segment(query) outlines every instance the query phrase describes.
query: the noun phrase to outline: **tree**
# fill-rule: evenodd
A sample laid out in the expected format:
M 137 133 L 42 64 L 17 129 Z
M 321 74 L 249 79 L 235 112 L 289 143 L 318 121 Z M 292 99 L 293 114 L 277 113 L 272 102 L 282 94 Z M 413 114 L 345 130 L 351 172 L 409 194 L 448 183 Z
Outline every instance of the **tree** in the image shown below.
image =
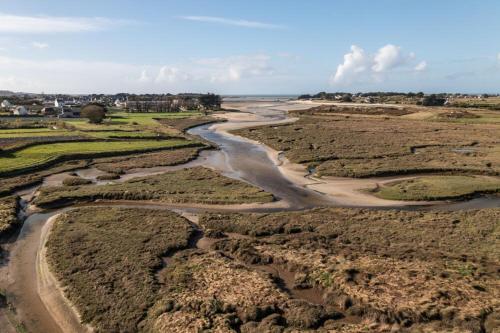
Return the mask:
M 85 106 L 84 106 L 81 111 L 81 117 L 86 118 L 88 118 L 90 123 L 98 124 L 102 122 L 105 117 L 106 113 L 106 109 L 103 105 L 97 104 L 89 104 Z
M 199 102 L 204 109 L 220 109 L 221 103 L 221 96 L 209 93 L 207 94 L 201 95 L 199 98 Z
M 443 106 L 446 101 L 446 99 L 438 96 L 434 94 L 432 94 L 432 95 L 424 97 L 424 98 L 422 101 L 422 105 L 427 106 Z
M 342 97 L 342 102 L 352 102 L 352 95 L 350 94 L 344 94 Z

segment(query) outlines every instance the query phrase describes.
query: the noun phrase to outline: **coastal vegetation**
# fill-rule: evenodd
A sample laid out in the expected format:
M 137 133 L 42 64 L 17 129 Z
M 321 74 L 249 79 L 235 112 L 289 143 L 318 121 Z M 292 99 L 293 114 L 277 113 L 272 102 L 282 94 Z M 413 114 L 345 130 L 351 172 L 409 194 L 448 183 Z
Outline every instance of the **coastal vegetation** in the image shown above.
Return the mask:
M 163 166 L 172 166 L 186 163 L 198 157 L 200 150 L 205 147 L 198 147 L 192 148 L 182 148 L 171 150 L 163 150 L 157 152 L 123 156 L 116 157 L 100 158 L 94 160 L 93 165 L 98 169 L 102 171 L 119 174 L 122 174 L 132 169 L 143 168 L 149 168 Z
M 47 244 L 47 254 L 50 267 L 64 287 L 66 295 L 79 311 L 82 321 L 91 325 L 99 332 L 137 332 L 137 326 L 155 300 L 159 285 L 154 272 L 162 267 L 162 259 L 167 253 L 187 247 L 194 230 L 189 221 L 172 212 L 140 209 L 107 208 L 82 208 L 70 211 L 58 217 L 54 225 Z
M 8 234 L 9 232 L 13 230 L 15 226 L 19 224 L 20 222 L 17 216 L 18 202 L 18 198 L 13 197 L 0 198 L 0 238 L 2 238 Z
M 196 167 L 161 174 L 153 176 L 135 178 L 123 183 L 94 186 L 77 186 L 45 187 L 41 189 L 39 194 L 35 200 L 36 205 L 42 207 L 50 207 L 79 202 L 86 202 L 98 200 L 143 200 L 166 203 L 187 203 L 220 204 L 263 203 L 275 200 L 272 195 L 258 188 L 243 182 L 225 177 L 219 173 L 203 167 Z
M 351 209 L 315 209 L 310 211 L 261 214 L 205 214 L 199 222 L 204 228 L 221 237 L 212 247 L 228 256 L 249 264 L 270 265 L 293 272 L 296 288 L 300 290 L 317 288 L 321 290 L 325 306 L 337 306 L 347 315 L 361 316 L 370 326 L 370 330 L 406 329 L 410 331 L 446 331 L 453 330 L 479 332 L 487 326 L 490 332 L 498 309 L 498 266 L 500 256 L 498 234 L 500 226 L 500 209 L 456 212 L 420 212 L 382 211 Z M 231 233 L 240 233 L 247 238 L 223 237 Z
M 475 121 L 475 117 L 438 117 L 444 113 L 439 110 L 433 113 L 410 108 L 380 107 L 368 108 L 364 107 L 332 106 L 324 106 L 290 112 L 300 118 L 297 122 L 276 126 L 266 126 L 237 130 L 235 133 L 264 143 L 279 151 L 283 151 L 286 157 L 293 162 L 305 165 L 316 176 L 367 177 L 427 173 L 437 173 L 459 175 L 478 174 L 496 176 L 500 174 L 500 124 L 483 122 L 462 123 L 455 120 L 471 119 Z M 469 193 L 482 191 L 480 187 L 476 189 L 469 187 Z M 479 184 L 469 182 L 468 186 Z M 445 182 L 439 183 L 445 187 Z
M 381 198 L 391 200 L 406 200 L 410 201 L 427 200 L 436 200 L 459 199 L 469 198 L 480 194 L 500 192 L 500 178 L 496 177 L 474 176 L 423 176 L 417 178 L 389 183 L 374 191 L 375 195 Z

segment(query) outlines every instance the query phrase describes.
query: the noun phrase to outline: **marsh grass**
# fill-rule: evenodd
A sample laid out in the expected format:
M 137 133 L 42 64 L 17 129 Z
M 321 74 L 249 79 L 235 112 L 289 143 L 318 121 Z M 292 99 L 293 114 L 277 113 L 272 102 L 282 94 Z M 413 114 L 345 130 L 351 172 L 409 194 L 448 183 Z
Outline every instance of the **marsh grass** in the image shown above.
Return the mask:
M 472 176 L 425 176 L 388 184 L 375 191 L 375 195 L 384 199 L 395 200 L 436 200 L 459 199 L 468 198 L 478 194 L 491 193 L 496 193 L 500 192 L 500 179 L 494 177 Z
M 195 167 L 147 177 L 136 178 L 123 183 L 94 186 L 83 186 L 42 188 L 39 195 L 35 200 L 35 204 L 41 207 L 51 207 L 76 202 L 87 202 L 97 200 L 143 200 L 172 203 L 232 204 L 262 202 L 270 202 L 274 200 L 272 195 L 258 188 L 243 182 L 225 177 L 219 173 L 203 167 Z
M 155 300 L 159 285 L 154 272 L 162 266 L 162 256 L 173 251 L 188 247 L 188 241 L 193 234 L 193 228 L 187 220 L 172 212 L 141 209 L 107 208 L 80 208 L 64 214 L 58 218 L 53 227 L 47 245 L 47 252 L 49 265 L 65 288 L 65 293 L 79 311 L 83 322 L 91 324 L 99 332 L 135 332 L 139 323 Z

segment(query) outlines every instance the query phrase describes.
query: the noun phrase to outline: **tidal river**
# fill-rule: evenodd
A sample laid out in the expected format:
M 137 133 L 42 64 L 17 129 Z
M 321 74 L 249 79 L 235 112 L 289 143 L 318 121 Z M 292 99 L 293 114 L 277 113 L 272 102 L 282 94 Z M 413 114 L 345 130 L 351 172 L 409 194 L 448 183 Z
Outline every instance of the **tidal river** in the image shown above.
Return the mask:
M 285 174 L 280 167 L 281 160 L 276 152 L 262 144 L 241 138 L 228 132 L 233 129 L 262 125 L 281 124 L 295 120 L 287 117 L 287 110 L 304 108 L 304 105 L 291 102 L 264 101 L 260 102 L 233 103 L 225 106 L 239 109 L 244 112 L 230 112 L 222 116 L 226 118 L 228 122 L 201 126 L 191 129 L 190 134 L 199 136 L 217 145 L 220 150 L 203 152 L 199 158 L 183 166 L 145 169 L 122 176 L 124 180 L 139 176 L 145 176 L 184 167 L 202 165 L 222 171 L 225 175 L 245 181 L 272 193 L 279 201 L 273 204 L 256 208 L 248 207 L 244 209 L 236 207 L 218 208 L 201 207 L 197 205 L 190 206 L 138 204 L 133 206 L 154 209 L 168 209 L 186 213 L 195 213 L 208 210 L 245 211 L 264 211 L 297 210 L 323 206 L 357 206 L 370 207 L 371 199 L 355 191 L 346 191 L 341 195 L 329 195 L 312 189 L 302 180 L 307 173 L 303 170 L 296 173 L 295 178 Z M 26 219 L 17 239 L 7 246 L 9 256 L 0 267 L 0 289 L 6 290 L 6 294 L 16 310 L 15 315 L 11 310 L 0 309 L 0 332 L 16 332 L 12 318 L 22 321 L 29 332 L 86 332 L 87 328 L 79 324 L 76 314 L 61 294 L 47 267 L 43 254 L 44 243 L 50 228 L 50 218 L 73 207 L 47 212 L 29 212 L 29 202 L 38 189 L 34 188 L 20 192 L 24 199 Z M 406 206 L 399 203 L 386 204 L 373 201 L 378 209 L 397 208 L 401 209 L 472 209 L 492 207 L 500 207 L 500 199 L 496 197 L 484 197 L 465 202 L 455 203 L 447 203 L 429 207 Z M 55 175 L 47 179 L 45 185 L 52 185 L 62 179 L 65 175 Z M 92 178 L 96 170 L 88 169 L 79 171 L 81 176 Z M 125 205 L 124 203 L 101 203 L 98 205 Z M 346 186 L 338 180 L 338 186 Z

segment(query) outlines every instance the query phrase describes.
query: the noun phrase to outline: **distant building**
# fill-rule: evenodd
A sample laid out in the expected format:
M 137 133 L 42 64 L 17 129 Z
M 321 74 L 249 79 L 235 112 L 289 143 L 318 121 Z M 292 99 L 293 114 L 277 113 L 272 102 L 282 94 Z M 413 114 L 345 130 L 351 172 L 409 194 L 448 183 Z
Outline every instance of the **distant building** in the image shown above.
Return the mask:
M 1 108 L 8 108 L 12 107 L 12 104 L 7 100 L 3 100 L 0 105 Z
M 42 115 L 47 116 L 53 116 L 57 115 L 58 111 L 55 107 L 52 107 L 49 106 L 42 108 L 41 113 Z
M 127 106 L 127 102 L 125 101 L 121 101 L 120 99 L 116 99 L 114 103 L 115 107 L 120 108 L 126 108 Z
M 56 116 L 59 118 L 79 118 L 80 116 L 80 110 L 78 110 L 66 107 L 62 107 L 59 111 L 58 115 Z
M 23 106 L 18 106 L 13 110 L 13 114 L 17 116 L 27 116 L 28 114 L 28 110 Z

